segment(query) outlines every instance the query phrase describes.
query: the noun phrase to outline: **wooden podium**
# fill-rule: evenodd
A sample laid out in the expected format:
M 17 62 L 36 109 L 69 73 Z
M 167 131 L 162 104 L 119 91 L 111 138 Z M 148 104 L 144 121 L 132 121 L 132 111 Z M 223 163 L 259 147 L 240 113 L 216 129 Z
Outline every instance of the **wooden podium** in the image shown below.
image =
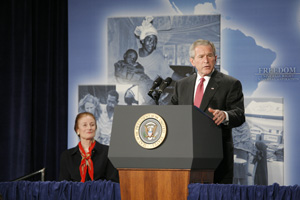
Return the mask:
M 115 109 L 111 140 L 109 152 L 109 157 L 114 166 L 118 169 L 120 178 L 121 200 L 146 200 L 150 199 L 165 200 L 187 199 L 188 193 L 188 185 L 191 183 L 212 183 L 214 171 L 222 159 L 222 138 L 221 129 L 215 125 L 213 121 L 196 107 L 190 105 L 182 106 L 173 106 L 117 106 Z M 137 122 L 142 118 L 140 117 L 152 113 L 159 115 L 165 122 L 167 129 L 167 133 L 163 142 L 155 148 L 151 149 L 144 148 L 136 140 L 135 130 Z
M 121 191 L 121 196 L 122 200 L 146 200 L 150 199 L 175 200 L 180 200 L 187 199 L 188 193 L 188 184 L 195 182 L 208 183 L 212 183 L 214 171 L 212 170 L 201 170 L 179 169 L 125 169 L 119 168 L 120 181 Z

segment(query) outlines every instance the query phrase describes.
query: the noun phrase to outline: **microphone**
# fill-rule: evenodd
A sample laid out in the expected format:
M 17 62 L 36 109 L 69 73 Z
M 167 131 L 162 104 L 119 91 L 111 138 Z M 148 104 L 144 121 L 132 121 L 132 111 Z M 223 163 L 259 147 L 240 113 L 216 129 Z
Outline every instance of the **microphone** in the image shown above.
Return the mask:
M 156 88 L 160 85 L 161 85 L 162 81 L 164 80 L 159 76 L 153 83 L 152 87 L 151 88 L 148 93 L 148 95 L 152 97 L 153 99 L 152 94 Z
M 161 83 L 161 85 L 159 87 L 158 92 L 159 94 L 163 94 L 162 93 L 165 89 L 167 87 L 171 84 L 172 80 L 172 78 L 168 77 Z

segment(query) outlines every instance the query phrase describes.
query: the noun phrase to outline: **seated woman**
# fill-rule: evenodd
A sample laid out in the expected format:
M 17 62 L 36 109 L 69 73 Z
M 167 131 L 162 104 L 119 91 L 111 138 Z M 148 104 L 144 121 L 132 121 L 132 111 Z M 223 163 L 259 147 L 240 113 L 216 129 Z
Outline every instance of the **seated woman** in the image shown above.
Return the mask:
M 118 171 L 114 167 L 108 158 L 108 146 L 98 143 L 94 138 L 97 127 L 96 121 L 94 115 L 88 112 L 84 112 L 78 114 L 76 118 L 75 123 L 74 129 L 80 139 L 79 143 L 76 147 L 69 149 L 65 151 L 61 154 L 60 167 L 60 171 L 59 180 L 75 181 L 79 181 L 83 182 L 91 180 L 110 180 L 115 182 L 119 182 Z

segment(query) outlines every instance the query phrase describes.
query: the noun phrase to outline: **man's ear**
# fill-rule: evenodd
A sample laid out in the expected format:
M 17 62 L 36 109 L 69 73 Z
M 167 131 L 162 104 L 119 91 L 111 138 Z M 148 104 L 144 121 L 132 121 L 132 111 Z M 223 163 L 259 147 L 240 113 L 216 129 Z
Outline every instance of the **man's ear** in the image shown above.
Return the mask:
M 191 66 L 195 66 L 194 63 L 194 59 L 190 57 L 190 63 L 193 65 Z

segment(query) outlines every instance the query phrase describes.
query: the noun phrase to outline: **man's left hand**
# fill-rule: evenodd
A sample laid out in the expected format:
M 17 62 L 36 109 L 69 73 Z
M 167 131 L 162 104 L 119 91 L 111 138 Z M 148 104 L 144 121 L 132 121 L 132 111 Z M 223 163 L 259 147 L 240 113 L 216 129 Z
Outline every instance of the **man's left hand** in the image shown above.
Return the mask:
M 213 119 L 217 125 L 219 125 L 226 119 L 226 115 L 225 112 L 217 109 L 208 108 L 208 111 L 213 114 L 214 118 L 213 116 Z

